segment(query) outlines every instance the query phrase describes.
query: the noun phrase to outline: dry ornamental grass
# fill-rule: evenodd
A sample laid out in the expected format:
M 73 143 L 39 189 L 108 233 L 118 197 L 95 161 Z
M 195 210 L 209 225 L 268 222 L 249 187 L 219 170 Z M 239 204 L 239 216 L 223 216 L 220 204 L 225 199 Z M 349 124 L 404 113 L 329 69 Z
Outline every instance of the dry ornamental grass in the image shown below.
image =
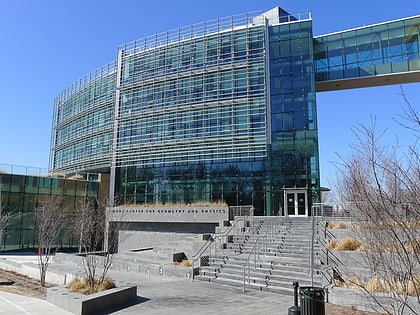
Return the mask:
M 192 262 L 189 260 L 183 260 L 180 262 L 174 262 L 171 264 L 176 265 L 187 267 L 191 267 L 192 266 Z
M 72 280 L 67 287 L 70 292 L 77 292 L 86 295 L 92 294 L 104 291 L 110 289 L 114 288 L 116 287 L 115 282 L 109 279 L 104 279 L 102 282 L 96 281 L 95 282 L 94 288 L 91 288 L 88 283 L 87 279 L 85 278 L 80 279 L 76 278 L 76 279 Z
M 330 241 L 325 247 L 329 250 L 334 250 L 343 251 L 347 250 L 352 251 L 360 250 L 362 245 L 361 242 L 354 238 L 350 237 L 344 239 L 339 242 L 335 241 Z
M 406 294 L 413 297 L 419 296 L 420 292 L 420 277 L 417 277 L 404 283 L 398 279 L 392 279 L 388 281 L 383 280 L 377 276 L 375 276 L 367 281 L 363 281 L 359 278 L 355 277 L 351 278 L 344 278 L 343 281 L 335 281 L 335 285 L 341 287 L 353 289 L 364 288 L 369 292 L 374 293 L 374 292 L 381 293 L 389 293 L 394 292 L 398 294 Z
M 347 229 L 347 225 L 343 222 L 341 222 L 333 223 L 329 222 L 327 228 L 332 229 Z

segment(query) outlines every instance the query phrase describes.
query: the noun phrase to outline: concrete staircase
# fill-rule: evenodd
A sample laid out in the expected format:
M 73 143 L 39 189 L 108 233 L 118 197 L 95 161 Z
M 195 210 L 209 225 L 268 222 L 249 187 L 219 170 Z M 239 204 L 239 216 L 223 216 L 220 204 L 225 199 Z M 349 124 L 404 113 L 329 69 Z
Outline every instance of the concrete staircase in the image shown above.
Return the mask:
M 203 244 L 203 235 L 192 233 L 161 233 L 160 238 L 156 237 L 158 245 L 154 246 L 122 251 L 117 253 L 112 256 L 112 262 L 110 270 L 117 271 L 124 271 L 144 273 L 152 275 L 171 276 L 186 278 L 191 278 L 193 272 L 191 266 L 183 266 L 174 264 L 175 261 L 181 261 L 185 259 L 189 259 Z M 59 253 L 54 256 L 54 262 L 58 264 L 68 265 L 72 265 L 76 267 L 83 267 L 83 258 L 75 254 Z M 102 257 L 98 255 L 98 261 Z
M 298 281 L 301 286 L 321 286 L 320 266 L 319 257 L 319 245 L 314 242 L 313 259 L 311 257 L 312 222 L 310 218 L 290 218 L 268 217 L 260 217 L 250 222 L 249 227 L 245 228 L 242 234 L 233 235 L 226 247 L 220 254 L 211 256 L 205 264 L 200 267 L 199 274 L 194 278 L 204 281 L 240 286 L 244 288 L 276 292 L 288 294 L 293 294 L 293 282 Z M 312 284 L 311 265 L 313 260 L 313 282 Z M 318 232 L 317 224 L 314 224 L 314 232 Z

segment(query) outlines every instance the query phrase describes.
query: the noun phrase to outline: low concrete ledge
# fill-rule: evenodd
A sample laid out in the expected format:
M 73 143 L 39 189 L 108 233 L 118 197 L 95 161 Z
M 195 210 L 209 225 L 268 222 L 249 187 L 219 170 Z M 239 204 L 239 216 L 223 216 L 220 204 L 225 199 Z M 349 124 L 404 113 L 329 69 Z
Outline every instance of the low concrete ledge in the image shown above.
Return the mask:
M 357 309 L 366 311 L 383 313 L 381 312 L 385 311 L 376 303 L 378 302 L 383 305 L 391 309 L 392 298 L 388 295 L 381 293 L 377 293 L 373 294 L 375 298 L 366 294 L 359 290 L 355 289 L 343 288 L 339 287 L 335 287 L 328 290 L 328 302 L 332 304 L 342 305 L 347 306 L 355 306 Z M 408 297 L 406 302 L 411 308 L 415 310 L 415 313 L 413 313 L 406 308 L 405 314 L 420 314 L 420 305 L 418 302 L 416 297 Z
M 94 294 L 88 295 L 84 295 L 79 293 L 71 292 L 64 286 L 53 287 L 47 289 L 47 301 L 64 309 L 78 315 L 94 314 L 121 307 L 132 304 L 137 300 L 137 285 L 126 285 Z
M 125 256 L 117 256 L 114 260 L 110 269 L 112 271 L 121 271 L 145 273 L 150 275 L 171 276 L 189 279 L 192 277 L 192 267 L 189 267 L 160 262 L 142 261 L 137 255 L 130 259 L 130 255 Z M 53 263 L 75 266 L 82 268 L 82 257 L 73 254 L 61 253 L 57 253 L 54 258 Z M 72 279 L 68 274 L 68 281 L 63 284 L 69 283 Z M 97 258 L 101 260 L 101 257 Z
M 7 270 L 5 271 L 10 271 L 22 274 L 22 265 L 21 263 L 17 263 L 13 261 L 3 258 L 4 259 L 0 259 L 0 269 Z

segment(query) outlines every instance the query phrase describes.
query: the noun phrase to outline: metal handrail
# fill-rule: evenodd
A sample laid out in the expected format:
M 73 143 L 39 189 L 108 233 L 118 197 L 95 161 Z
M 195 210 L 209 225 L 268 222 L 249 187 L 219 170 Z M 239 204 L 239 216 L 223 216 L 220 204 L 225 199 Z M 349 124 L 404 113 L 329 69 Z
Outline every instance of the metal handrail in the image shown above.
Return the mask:
M 341 265 L 344 266 L 346 265 L 337 257 L 337 256 L 333 254 L 331 250 L 330 250 L 325 247 L 328 244 L 323 240 L 319 239 L 318 241 L 320 242 L 322 246 L 321 248 L 321 252 L 323 252 L 326 256 L 327 261 L 325 262 L 328 266 L 330 263 L 330 261 L 337 266 Z
M 322 286 L 324 287 L 324 288 L 329 286 L 330 285 L 334 283 L 334 276 L 333 274 L 334 268 L 332 265 L 321 270 L 321 277 L 324 278 L 327 284 Z M 331 271 L 331 274 L 328 272 Z
M 270 230 L 272 230 L 272 225 L 270 225 L 270 226 L 266 231 L 262 238 L 257 238 L 254 243 L 250 253 L 249 253 L 245 263 L 243 267 L 243 292 L 245 292 L 246 267 L 248 266 L 248 285 L 250 282 L 250 260 L 253 253 L 254 255 L 254 268 L 256 268 L 257 251 L 256 250 L 258 244 L 259 244 L 261 240 L 264 241 L 263 245 L 265 245 L 264 253 L 266 252 L 267 240 L 267 235 Z
M 324 227 L 324 238 L 327 238 L 327 235 L 331 240 L 331 238 L 336 239 L 335 235 L 331 232 L 327 229 L 329 228 Z
M 322 252 L 326 255 L 326 259 L 327 259 L 326 263 L 329 264 L 329 260 L 331 259 L 335 265 L 344 265 L 339 258 L 335 255 L 328 249 L 326 248 L 327 244 L 326 238 L 327 239 L 337 239 L 334 234 L 330 231 L 328 229 L 324 224 L 324 232 L 323 230 L 324 239 L 318 238 L 318 240 L 322 246 L 321 249 Z
M 217 236 L 219 238 L 222 237 L 227 237 L 229 234 L 237 224 L 241 221 L 243 221 L 245 226 L 245 222 L 248 220 L 248 216 L 244 216 L 246 217 L 236 217 L 234 221 L 230 227 L 225 231 L 221 233 L 217 233 L 211 234 L 211 239 L 215 240 Z M 197 252 L 197 253 L 192 256 L 192 281 L 194 281 L 194 269 L 195 261 L 198 261 L 211 245 L 213 242 L 209 241 L 205 243 L 204 243 Z
M 326 248 L 327 243 L 326 240 L 319 238 L 318 240 L 321 246 L 320 250 L 323 255 L 325 258 L 324 264 L 325 263 L 327 268 L 323 268 L 319 271 L 321 272 L 321 276 L 325 279 L 327 284 L 323 287 L 326 287 L 334 283 L 334 271 L 338 270 L 337 268 L 340 266 L 345 266 L 345 265 L 336 255 L 332 253 L 332 251 Z M 328 231 L 331 235 L 331 236 L 335 238 L 335 237 L 332 233 Z M 324 235 L 328 235 L 327 234 L 324 230 Z

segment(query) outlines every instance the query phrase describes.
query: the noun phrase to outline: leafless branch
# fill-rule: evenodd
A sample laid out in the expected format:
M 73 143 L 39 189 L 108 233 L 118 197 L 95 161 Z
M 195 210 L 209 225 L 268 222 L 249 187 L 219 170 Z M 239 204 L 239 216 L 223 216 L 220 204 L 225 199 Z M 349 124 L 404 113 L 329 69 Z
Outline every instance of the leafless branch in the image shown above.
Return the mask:
M 38 264 L 40 272 L 40 277 L 41 285 L 45 287 L 45 280 L 46 274 L 52 255 L 61 247 L 62 241 L 65 236 L 65 231 L 64 227 L 66 222 L 68 212 L 62 207 L 62 198 L 51 194 L 41 205 L 41 206 L 35 209 L 35 215 L 36 233 L 38 241 Z
M 377 134 L 375 121 L 373 118 L 371 126 L 360 125 L 353 129 L 359 141 L 353 147 L 352 156 L 347 159 L 343 160 L 338 188 L 342 200 L 353 204 L 354 214 L 358 219 L 357 237 L 365 244 L 363 256 L 373 278 L 377 279 L 386 292 L 389 303 L 383 303 L 380 299 L 375 299 L 383 311 L 395 314 L 403 314 L 405 309 L 413 311 L 408 300 L 409 292 L 414 284 L 414 289 L 419 303 L 420 275 L 420 206 L 420 165 L 419 153 L 415 145 L 411 146 L 407 152 L 401 152 L 402 148 L 397 145 L 382 144 L 381 139 L 383 133 Z M 420 127 L 418 116 L 413 107 L 408 105 L 408 121 L 418 125 L 413 124 L 408 128 L 419 133 Z M 365 292 L 376 298 L 375 294 L 367 287 L 365 282 L 359 282 L 358 286 Z
M 74 216 L 73 222 L 74 234 L 79 240 L 79 251 L 84 260 L 83 264 L 88 284 L 91 290 L 95 291 L 96 287 L 104 281 L 111 266 L 114 256 L 114 252 L 107 249 L 117 247 L 118 237 L 118 233 L 116 225 L 107 225 L 105 213 L 107 205 L 107 202 L 101 202 L 96 199 L 85 199 L 79 206 Z M 107 235 L 107 241 L 104 240 Z M 104 248 L 106 244 L 108 247 Z

